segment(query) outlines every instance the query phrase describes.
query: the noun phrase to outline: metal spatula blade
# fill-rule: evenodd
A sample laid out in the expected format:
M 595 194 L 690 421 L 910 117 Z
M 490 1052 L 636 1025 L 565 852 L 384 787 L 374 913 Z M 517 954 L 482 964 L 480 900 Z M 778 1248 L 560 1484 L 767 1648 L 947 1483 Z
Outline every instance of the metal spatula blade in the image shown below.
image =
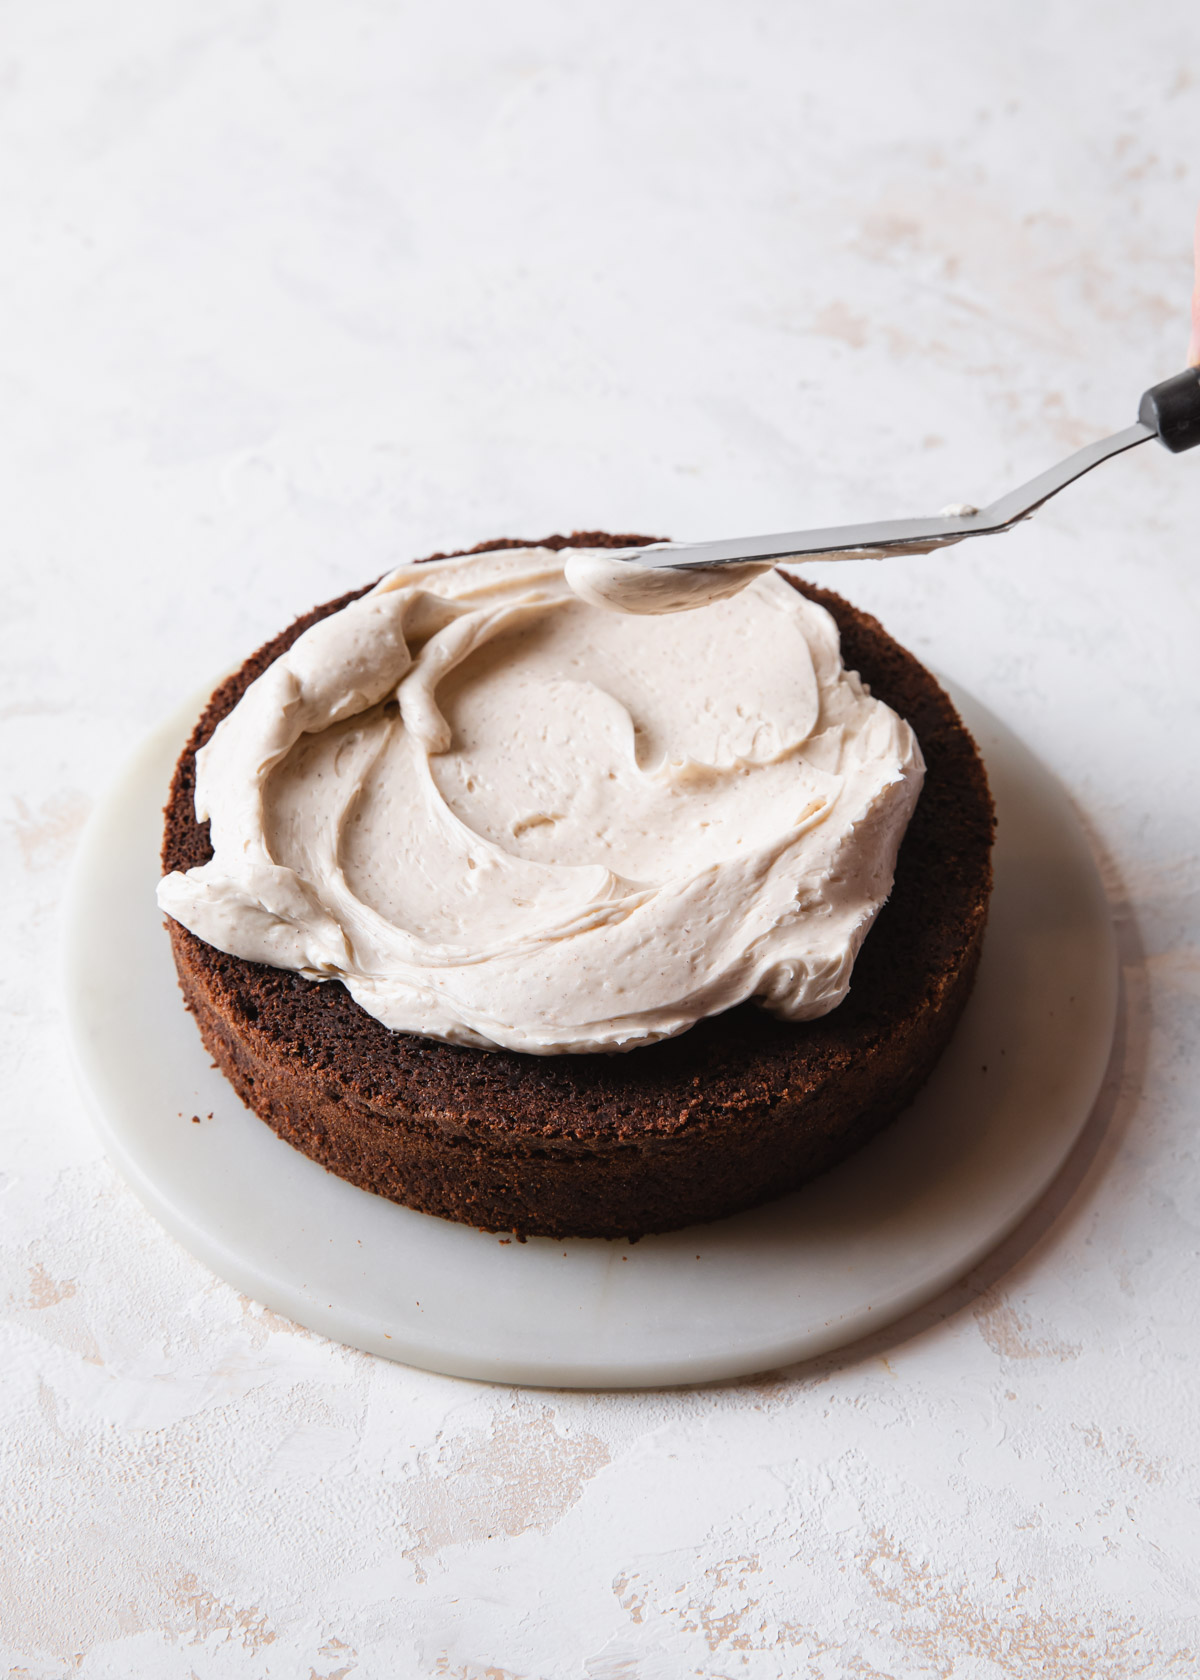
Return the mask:
M 911 518 L 699 543 L 654 545 L 612 556 L 656 568 L 693 568 L 741 562 L 813 559 L 848 560 L 927 552 L 974 537 L 998 534 L 1025 519 L 1066 486 L 1111 458 L 1155 437 L 1174 454 L 1200 445 L 1200 368 L 1190 368 L 1147 391 L 1141 399 L 1138 421 L 1124 430 L 1089 445 L 981 510 L 943 513 L 929 518 Z

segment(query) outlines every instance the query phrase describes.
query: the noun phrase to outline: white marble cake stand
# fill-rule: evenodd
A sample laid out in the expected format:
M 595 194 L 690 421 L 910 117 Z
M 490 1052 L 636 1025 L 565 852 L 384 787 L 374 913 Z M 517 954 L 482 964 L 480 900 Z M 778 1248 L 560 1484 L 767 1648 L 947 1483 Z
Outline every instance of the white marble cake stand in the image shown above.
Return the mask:
M 192 702 L 148 741 L 90 821 L 69 895 L 66 962 L 69 1033 L 78 1074 L 110 1156 L 146 1205 L 178 1240 L 236 1288 L 315 1331 L 361 1349 L 442 1373 L 501 1382 L 588 1388 L 684 1384 L 770 1369 L 844 1344 L 917 1306 L 960 1277 L 1017 1224 L 1055 1175 L 1088 1117 L 1107 1065 L 1116 1011 L 1116 953 L 1105 896 L 1084 835 L 1060 786 L 1008 730 L 960 691 L 954 696 L 985 754 L 999 815 L 995 895 L 977 989 L 952 1043 L 927 1088 L 903 1119 L 838 1169 L 784 1200 L 728 1220 L 638 1242 L 533 1239 L 522 1245 L 410 1211 L 349 1186 L 290 1148 L 244 1107 L 211 1063 L 183 1006 L 155 898 L 162 807 L 173 764 L 202 702 Z

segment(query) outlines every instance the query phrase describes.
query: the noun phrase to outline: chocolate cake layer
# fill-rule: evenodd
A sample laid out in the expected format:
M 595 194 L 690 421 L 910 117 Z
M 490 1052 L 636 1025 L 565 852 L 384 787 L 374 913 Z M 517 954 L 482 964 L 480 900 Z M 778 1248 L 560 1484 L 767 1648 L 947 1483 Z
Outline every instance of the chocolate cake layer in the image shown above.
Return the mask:
M 870 617 L 828 591 L 790 580 L 833 615 L 840 629 L 844 662 L 915 729 L 927 763 L 925 785 L 899 855 L 893 892 L 860 952 L 847 1001 L 816 1022 L 781 1023 L 750 1002 L 702 1022 L 676 1039 L 619 1054 L 542 1056 L 462 1048 L 387 1029 L 355 1003 L 339 982 L 320 983 L 219 952 L 171 920 L 168 924 L 182 991 L 209 1051 L 247 1104 L 293 1146 L 360 1187 L 422 1211 L 487 1229 L 524 1235 L 632 1237 L 720 1217 L 789 1191 L 846 1156 L 907 1107 L 935 1064 L 967 999 L 980 954 L 991 884 L 992 805 L 979 753 L 948 698 L 927 671 Z M 178 762 L 165 815 L 163 870 L 187 870 L 211 858 L 207 828 L 194 815 L 195 754 L 252 682 L 310 626 L 366 591 L 358 590 L 315 609 L 252 655 L 213 695 Z M 655 538 L 590 532 L 542 540 L 541 546 L 639 546 Z M 472 551 L 537 544 L 505 539 Z

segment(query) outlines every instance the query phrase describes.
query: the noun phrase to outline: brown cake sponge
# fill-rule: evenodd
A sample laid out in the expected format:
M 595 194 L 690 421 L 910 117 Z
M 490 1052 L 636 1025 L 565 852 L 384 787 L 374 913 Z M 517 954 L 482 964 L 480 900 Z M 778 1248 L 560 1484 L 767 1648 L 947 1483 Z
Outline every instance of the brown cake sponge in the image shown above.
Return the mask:
M 226 955 L 168 919 L 180 985 L 206 1046 L 243 1100 L 285 1140 L 352 1184 L 419 1210 L 486 1229 L 525 1235 L 635 1237 L 721 1217 L 789 1191 L 848 1155 L 907 1107 L 935 1065 L 967 1000 L 979 958 L 990 891 L 994 816 L 984 768 L 972 739 L 937 681 L 872 619 L 830 591 L 788 580 L 831 613 L 839 627 L 844 663 L 914 727 L 927 763 L 926 781 L 900 852 L 893 892 L 858 956 L 848 998 L 815 1022 L 785 1023 L 750 1002 L 703 1021 L 678 1038 L 623 1053 L 545 1056 L 457 1047 L 386 1028 L 357 1005 L 342 986 Z M 195 754 L 249 686 L 306 629 L 365 592 L 364 588 L 317 607 L 252 655 L 213 695 L 177 764 L 165 813 L 163 871 L 185 870 L 210 860 L 209 827 L 194 818 Z M 527 543 L 508 538 L 469 552 L 511 547 L 637 546 L 656 539 L 588 532 Z

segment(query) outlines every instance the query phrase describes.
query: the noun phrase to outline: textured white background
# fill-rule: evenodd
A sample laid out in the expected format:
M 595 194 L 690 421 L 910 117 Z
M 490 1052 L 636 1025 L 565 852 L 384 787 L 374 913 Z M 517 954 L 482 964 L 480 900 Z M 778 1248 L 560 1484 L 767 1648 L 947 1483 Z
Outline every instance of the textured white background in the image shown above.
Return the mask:
M 1197 579 L 1200 459 L 1146 448 L 1108 467 L 1016 534 L 923 560 L 842 569 L 835 581 L 926 658 L 965 681 L 1055 767 L 1090 823 L 1111 884 L 1124 967 L 1123 1023 L 1105 1095 L 1066 1175 L 1007 1247 L 950 1295 L 875 1342 L 812 1366 L 692 1392 L 598 1396 L 494 1390 L 389 1366 L 299 1332 L 216 1281 L 162 1234 L 101 1159 L 65 1066 L 56 981 L 57 904 L 79 825 L 131 746 L 180 697 L 310 604 L 433 548 L 598 524 L 694 537 L 933 509 L 954 498 L 980 500 L 1130 418 L 1139 391 L 1183 362 L 1191 216 L 1200 193 L 1200 21 L 1192 0 L 841 1 L 573 0 L 573 4 L 31 0 L 6 6 L 0 44 L 0 457 L 3 475 L 3 1106 L 0 1112 L 0 1660 L 19 1678 L 588 1680 L 1184 1675 L 1200 1664 L 1198 1030 Z

